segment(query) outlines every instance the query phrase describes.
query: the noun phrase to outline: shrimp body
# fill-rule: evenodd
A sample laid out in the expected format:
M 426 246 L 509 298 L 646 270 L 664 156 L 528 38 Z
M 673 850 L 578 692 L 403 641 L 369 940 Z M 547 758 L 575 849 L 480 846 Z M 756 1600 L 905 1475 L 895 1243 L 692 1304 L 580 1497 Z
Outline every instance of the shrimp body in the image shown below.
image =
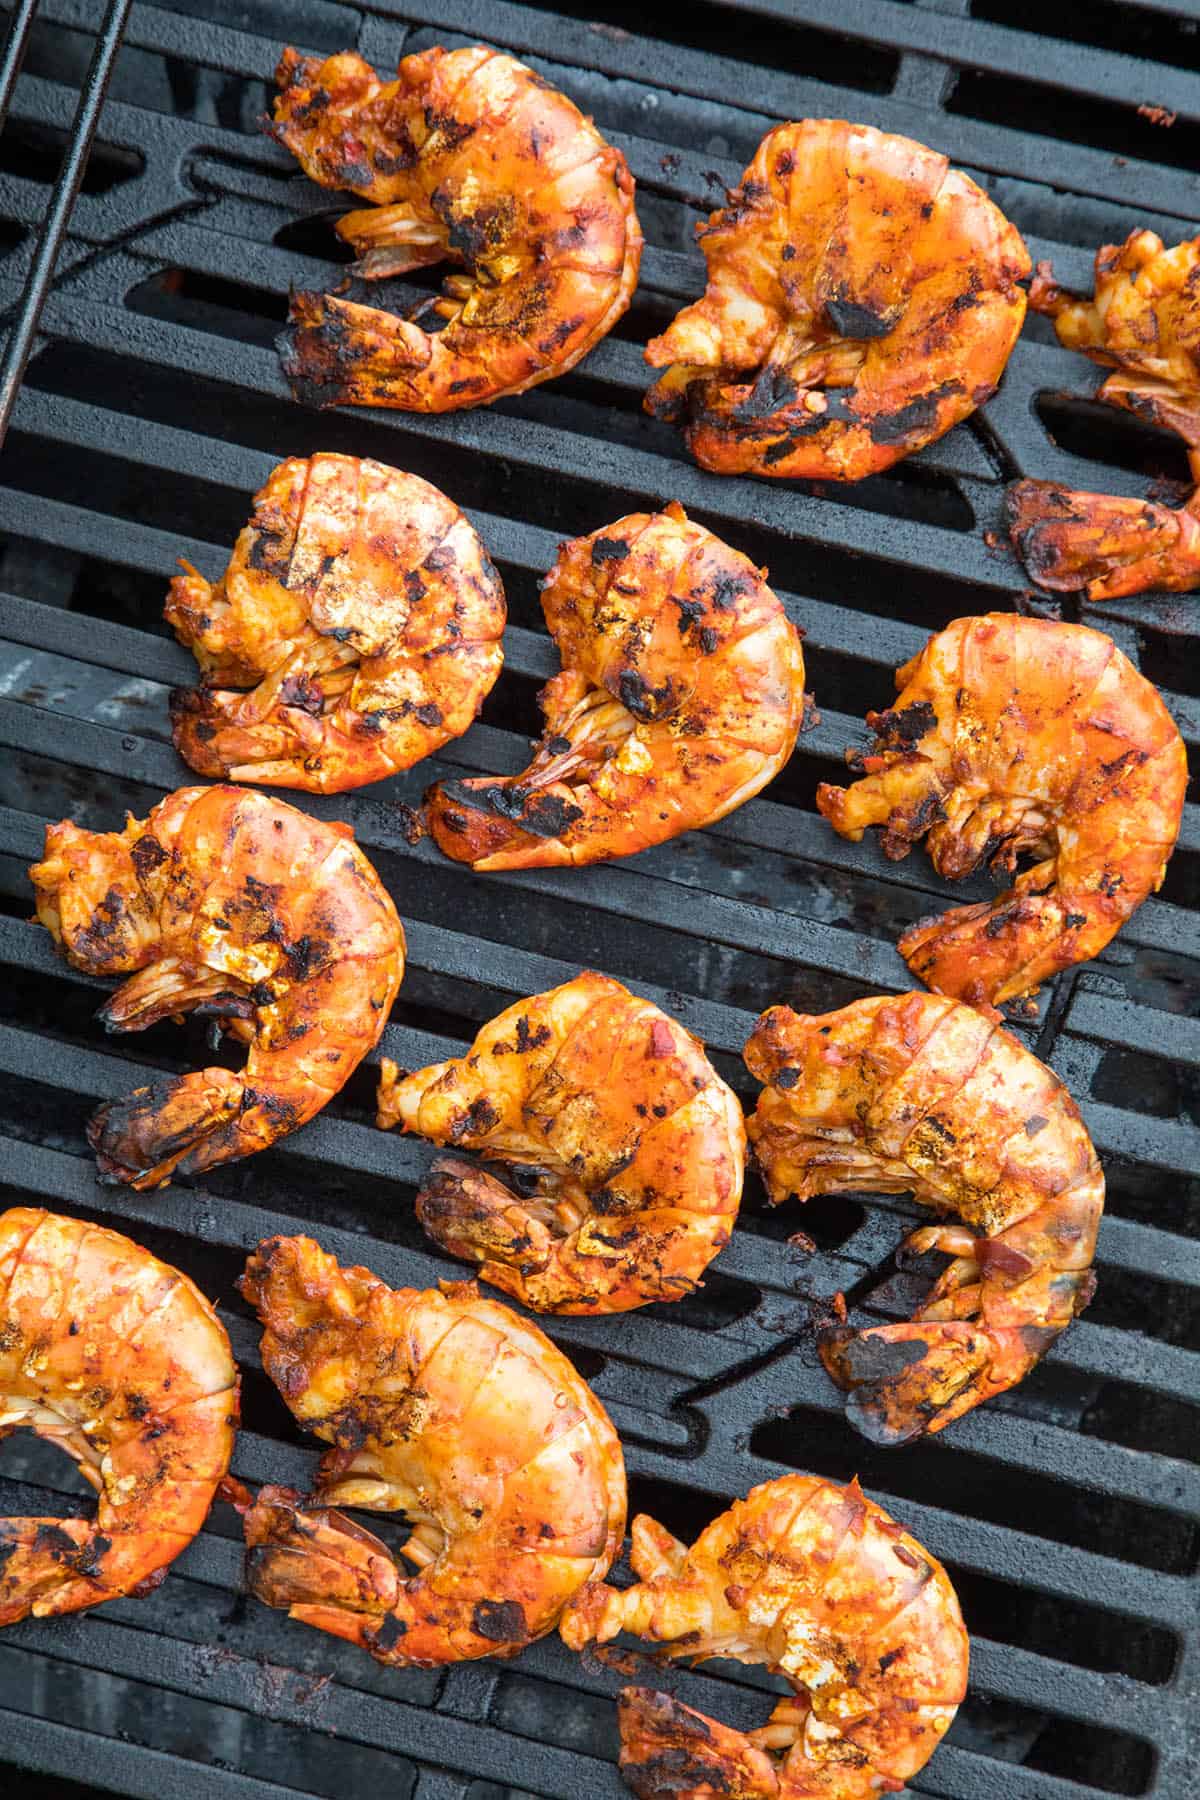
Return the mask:
M 825 1016 L 803 1016 L 779 1006 L 764 1012 L 746 1046 L 745 1064 L 765 1086 L 748 1129 L 772 1204 L 850 1189 L 908 1193 L 939 1211 L 955 1211 L 966 1224 L 918 1229 L 907 1245 L 913 1251 L 945 1250 L 954 1258 L 910 1323 L 855 1330 L 831 1325 L 821 1335 L 821 1356 L 834 1379 L 850 1392 L 846 1412 L 857 1428 L 876 1443 L 893 1444 L 939 1429 L 1022 1379 L 1089 1300 L 1095 1285 L 1091 1270 L 1105 1190 L 1103 1173 L 1077 1107 L 1061 1081 L 1010 1033 L 958 1000 L 914 993 L 865 999 Z
M 1095 296 L 1090 302 L 1059 287 L 1048 264 L 1040 264 L 1030 291 L 1030 305 L 1054 320 L 1061 343 L 1114 370 L 1099 388 L 1097 398 L 1183 438 L 1196 490 L 1181 510 L 1142 500 L 1067 490 L 1054 482 L 1027 480 L 1013 485 L 1006 508 L 1013 541 L 1032 578 L 1045 588 L 1061 591 L 1083 590 L 1091 602 L 1110 600 L 1149 589 L 1188 590 L 1200 586 L 1200 236 L 1166 249 L 1158 236 L 1147 230 L 1133 232 L 1122 246 L 1104 245 L 1095 256 Z
M 322 453 L 281 463 L 255 498 L 255 511 L 221 580 L 214 586 L 190 568 L 172 581 L 164 615 L 200 663 L 205 683 L 171 694 L 175 746 L 201 775 L 329 793 L 380 780 L 410 766 L 468 728 L 501 670 L 505 606 L 501 581 L 474 530 L 452 501 L 421 478 L 363 458 Z
M 939 875 L 958 880 L 989 859 L 993 868 L 1011 873 L 1021 852 L 1038 859 L 996 901 L 960 907 L 909 927 L 898 946 L 911 971 L 933 990 L 988 1007 L 1029 995 L 1049 976 L 1098 954 L 1143 901 L 1160 886 L 1180 827 L 1187 777 L 1185 746 L 1159 694 L 1105 635 L 1086 627 L 1005 613 L 954 621 L 897 673 L 898 698 L 892 708 L 867 720 L 877 736 L 874 752 L 850 760 L 864 775 L 847 788 L 819 786 L 817 807 L 840 834 L 857 842 L 869 826 L 883 826 L 883 851 L 898 860 L 927 832 L 930 857 Z
M 968 1641 L 954 1589 L 940 1564 L 852 1482 L 846 1487 L 799 1473 L 762 1484 L 710 1524 L 689 1549 L 645 1514 L 633 1521 L 631 1562 L 639 1583 L 620 1592 L 601 1585 L 588 1587 L 564 1616 L 560 1632 L 571 1649 L 610 1640 L 624 1629 L 665 1648 L 668 1657 L 721 1657 L 764 1666 L 787 1679 L 796 1692 L 778 1703 L 767 1726 L 743 1735 L 657 1692 L 629 1687 L 621 1701 L 622 1768 L 633 1791 L 645 1800 L 737 1796 L 739 1800 L 862 1800 L 899 1789 L 933 1755 L 967 1689 Z
M 672 504 L 659 514 L 634 514 L 564 546 L 543 587 L 543 608 L 564 666 L 540 694 L 547 726 L 529 767 L 519 775 L 438 784 L 426 795 L 429 829 L 445 854 L 483 871 L 590 862 L 630 854 L 716 820 L 760 791 L 790 757 L 803 717 L 804 664 L 799 635 L 759 569 Z
M 44 860 L 29 870 L 37 895 L 37 915 L 74 966 L 92 975 L 129 977 L 97 1015 L 110 1033 L 136 1030 L 188 1011 L 212 1016 L 217 1028 L 250 1047 L 240 1075 L 220 1066 L 170 1078 L 100 1106 L 87 1129 L 104 1180 L 145 1189 L 260 1151 L 313 1117 L 340 1088 L 382 1033 L 403 974 L 405 939 L 390 897 L 345 825 L 322 823 L 266 795 L 231 787 L 181 789 L 120 832 L 91 832 L 64 821 L 47 829 Z
M 482 1277 L 535 1310 L 568 1313 L 614 1312 L 689 1293 L 728 1239 L 740 1207 L 746 1136 L 740 1103 L 708 1062 L 702 1046 L 674 1020 L 609 977 L 586 972 L 563 986 L 512 1006 L 482 1029 L 466 1057 L 403 1076 L 385 1059 L 378 1098 L 380 1126 L 401 1125 L 443 1145 L 475 1150 L 504 1165 L 505 1183 L 457 1158 L 440 1158 L 416 1205 L 426 1232 L 451 1253 L 479 1263 Z
M 682 422 L 690 451 L 703 467 L 719 472 L 855 481 L 884 469 L 947 432 L 993 394 L 1024 319 L 1026 300 L 1019 283 L 1031 266 L 1020 235 L 982 190 L 941 155 L 910 139 L 840 120 L 810 119 L 778 126 L 764 137 L 739 186 L 698 232 L 707 263 L 708 287 L 644 352 L 649 365 L 667 370 L 645 398 L 647 411 Z
M 293 153 L 311 178 L 326 187 L 351 190 L 374 204 L 343 217 L 338 232 L 359 254 L 354 273 L 370 280 L 449 260 L 466 270 L 447 279 L 443 299 L 430 303 L 446 324 L 431 334 L 410 318 L 333 296 L 299 292 L 292 299 L 289 329 L 280 340 L 284 368 L 298 397 L 323 406 L 346 402 L 436 413 L 484 404 L 570 370 L 627 311 L 637 280 L 643 238 L 634 208 L 634 184 L 625 160 L 566 97 L 513 58 L 480 45 L 448 52 L 438 47 L 403 58 L 395 81 L 383 83 L 361 57 L 349 52 L 320 61 L 285 49 L 276 74 L 280 89 L 270 133 Z
M 0 1625 L 74 1611 L 159 1585 L 169 1565 L 199 1532 L 231 1457 L 238 1417 L 238 1377 L 225 1330 L 211 1305 L 187 1277 L 111 1229 L 21 1206 L 0 1214 L 0 1439 L 24 1425 L 68 1452 L 100 1497 L 96 1517 L 0 1519 Z
M 249 1584 L 257 1597 L 307 1623 L 359 1644 L 385 1664 L 439 1664 L 487 1656 L 510 1656 L 554 1627 L 564 1606 L 586 1581 L 603 1578 L 623 1540 L 626 1497 L 622 1448 L 607 1415 L 565 1356 L 533 1325 L 467 1283 L 444 1283 L 439 1291 L 393 1290 L 364 1268 L 343 1268 L 308 1237 L 269 1239 L 250 1258 L 240 1286 L 263 1320 L 263 1363 L 297 1420 L 330 1445 L 311 1504 L 288 1489 L 265 1488 L 245 1518 Z M 418 1572 L 406 1577 L 383 1542 L 332 1508 L 339 1506 L 405 1512 L 414 1528 L 401 1553 Z

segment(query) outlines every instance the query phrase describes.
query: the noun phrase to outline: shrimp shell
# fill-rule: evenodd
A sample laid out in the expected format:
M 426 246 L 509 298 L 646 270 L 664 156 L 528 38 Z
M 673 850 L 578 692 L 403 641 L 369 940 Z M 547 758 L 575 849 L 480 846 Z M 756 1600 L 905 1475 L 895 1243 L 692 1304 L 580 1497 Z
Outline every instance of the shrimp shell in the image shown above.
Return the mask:
M 882 470 L 941 436 L 992 396 L 1022 325 L 1027 300 L 1017 283 L 1029 273 L 1030 259 L 1017 231 L 981 189 L 940 154 L 906 138 L 842 120 L 810 119 L 778 126 L 763 139 L 739 186 L 698 231 L 708 270 L 707 291 L 646 347 L 646 363 L 667 370 L 646 396 L 646 411 L 682 422 L 689 449 L 701 465 L 717 472 L 854 481 Z
M 505 1165 L 508 1184 L 456 1158 L 440 1158 L 418 1199 L 418 1214 L 428 1234 L 453 1254 L 477 1262 L 483 1278 L 536 1310 L 563 1313 L 613 1313 L 658 1300 L 680 1298 L 698 1286 L 705 1267 L 728 1241 L 740 1205 L 746 1136 L 740 1103 L 710 1065 L 700 1043 L 659 1009 L 606 976 L 586 972 L 565 985 L 512 1006 L 482 1029 L 466 1057 L 403 1076 L 384 1059 L 378 1098 L 378 1123 L 385 1128 L 398 1123 L 438 1143 L 477 1150 Z
M 346 299 L 312 293 L 293 295 L 288 329 L 278 343 L 296 397 L 320 406 L 348 402 L 436 413 L 488 403 L 568 371 L 606 335 L 627 309 L 637 282 L 642 245 L 627 162 L 564 95 L 515 59 L 481 45 L 449 51 L 437 47 L 402 59 L 395 82 L 381 83 L 369 65 L 349 51 L 321 62 L 286 48 L 275 76 L 280 86 L 271 133 L 321 186 L 350 190 L 376 204 L 343 217 L 338 232 L 360 254 L 354 272 L 369 280 L 450 259 L 468 272 L 446 280 L 444 299 L 430 303 L 447 323 L 432 335 L 407 318 Z
M 959 880 L 985 861 L 1011 875 L 1021 852 L 1039 859 L 994 901 L 959 907 L 909 927 L 898 946 L 911 971 L 932 990 L 987 1007 L 1032 995 L 1043 980 L 1098 954 L 1161 881 L 1178 834 L 1188 776 L 1184 743 L 1160 695 L 1105 635 L 1082 626 L 1004 614 L 955 620 L 898 672 L 895 707 L 866 719 L 877 736 L 873 752 L 847 758 L 864 776 L 846 789 L 821 784 L 816 806 L 840 834 L 857 842 L 869 826 L 882 825 L 884 854 L 898 860 L 927 832 L 931 862 L 942 877 Z
M 804 716 L 804 664 L 799 635 L 759 569 L 671 503 L 661 514 L 630 514 L 602 530 L 566 543 L 543 585 L 543 608 L 564 665 L 539 696 L 547 725 L 532 762 L 522 774 L 440 783 L 426 795 L 428 827 L 442 852 L 481 871 L 590 862 L 630 854 L 721 818 L 760 791 L 789 760 Z
M 560 1634 L 571 1649 L 610 1640 L 623 1629 L 665 1647 L 665 1656 L 693 1659 L 716 1656 L 764 1666 L 789 1680 L 796 1695 L 779 1701 L 766 1727 L 744 1735 L 650 1689 L 627 1688 L 621 1696 L 621 1767 L 632 1790 L 645 1800 L 685 1800 L 720 1795 L 777 1800 L 868 1800 L 882 1791 L 897 1791 L 925 1764 L 948 1729 L 967 1688 L 968 1641 L 954 1589 L 941 1565 L 852 1482 L 847 1487 L 799 1473 L 762 1484 L 711 1523 L 689 1549 L 645 1514 L 633 1521 L 631 1562 L 639 1584 L 623 1590 L 590 1586 L 564 1614 Z
M 199 774 L 323 793 L 336 792 L 395 775 L 468 729 L 501 670 L 505 606 L 502 583 L 474 529 L 450 499 L 419 477 L 358 457 L 321 454 L 280 463 L 255 498 L 255 511 L 216 587 L 190 568 L 172 581 L 164 615 L 182 642 L 194 651 L 205 677 L 203 686 L 171 693 L 175 747 Z
M 265 1488 L 245 1518 L 250 1588 L 266 1604 L 287 1608 L 292 1617 L 359 1644 L 389 1665 L 438 1664 L 488 1656 L 510 1656 L 554 1628 L 563 1607 L 587 1581 L 603 1577 L 623 1541 L 626 1480 L 620 1442 L 604 1410 L 564 1355 L 533 1325 L 467 1283 L 444 1283 L 440 1291 L 392 1290 L 365 1268 L 342 1268 L 310 1238 L 266 1240 L 249 1260 L 240 1287 L 264 1323 L 263 1364 L 297 1419 L 334 1448 L 323 1459 L 312 1504 L 287 1489 Z M 407 1513 L 414 1531 L 401 1552 L 420 1572 L 406 1579 L 385 1544 L 332 1508 L 340 1505 Z
M 1083 589 L 1089 601 L 1101 602 L 1152 589 L 1180 591 L 1200 587 L 1200 235 L 1168 249 L 1153 231 L 1134 231 L 1122 246 L 1104 245 L 1095 258 L 1095 295 L 1091 302 L 1058 286 L 1047 263 L 1040 264 L 1029 294 L 1032 308 L 1054 319 L 1060 342 L 1115 370 L 1100 386 L 1096 398 L 1179 435 L 1186 445 L 1194 491 L 1184 508 L 1176 509 L 1142 500 L 1067 490 L 1054 482 L 1026 480 L 1012 486 L 1005 505 L 1012 539 L 1033 580 L 1057 592 Z
M 97 976 L 129 976 L 97 1014 L 109 1033 L 134 1031 L 187 1011 L 212 1016 L 216 1027 L 250 1046 L 242 1074 L 218 1066 L 155 1083 L 99 1107 L 87 1130 L 104 1181 L 146 1189 L 260 1151 L 311 1119 L 343 1085 L 382 1033 L 404 971 L 405 935 L 390 897 L 344 824 L 320 822 L 267 795 L 232 787 L 180 789 L 119 833 L 83 831 L 68 820 L 47 828 L 44 860 L 29 870 L 37 895 L 37 915 L 74 967 Z
M 830 1325 L 820 1335 L 821 1356 L 834 1380 L 849 1391 L 846 1416 L 871 1441 L 891 1445 L 935 1431 L 1021 1381 L 1093 1295 L 1092 1263 L 1105 1193 L 1104 1176 L 1076 1106 L 1060 1079 L 1008 1032 L 962 1002 L 924 994 L 867 998 L 824 1016 L 801 1016 L 781 1006 L 765 1011 L 745 1047 L 745 1064 L 765 1086 L 748 1129 L 772 1204 L 842 1191 L 907 1192 L 940 1212 L 955 1211 L 968 1225 L 923 1227 L 907 1241 L 909 1251 L 944 1250 L 954 1258 L 910 1322 L 856 1330 Z
M 0 1439 L 23 1425 L 68 1453 L 100 1496 L 95 1517 L 0 1519 L 0 1625 L 80 1610 L 119 1596 L 152 1590 L 200 1529 L 230 1461 L 238 1418 L 238 1377 L 226 1333 L 213 1308 L 188 1277 L 112 1230 L 34 1208 L 18 1207 L 0 1214 Z

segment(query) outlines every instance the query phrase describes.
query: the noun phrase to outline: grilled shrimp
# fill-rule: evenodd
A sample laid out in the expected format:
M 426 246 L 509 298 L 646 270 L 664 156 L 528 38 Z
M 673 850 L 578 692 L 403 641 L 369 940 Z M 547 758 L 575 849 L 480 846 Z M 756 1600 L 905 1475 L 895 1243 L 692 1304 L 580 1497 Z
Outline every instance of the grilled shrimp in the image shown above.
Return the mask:
M 1091 302 L 1059 287 L 1048 264 L 1040 264 L 1030 291 L 1030 305 L 1054 320 L 1061 343 L 1112 369 L 1096 397 L 1180 436 L 1187 448 L 1192 481 L 1200 484 L 1200 235 L 1168 250 L 1152 231 L 1133 231 L 1122 246 L 1103 245 L 1095 260 L 1095 296 Z M 1098 603 L 1150 589 L 1186 590 L 1200 586 L 1200 485 L 1181 510 L 1141 500 L 1066 490 L 1054 482 L 1025 480 L 1011 488 L 1006 506 L 1013 541 L 1032 578 L 1044 587 L 1062 591 L 1085 589 L 1087 599 Z
M 501 670 L 505 604 L 501 582 L 474 530 L 452 501 L 421 478 L 357 457 L 322 454 L 282 462 L 255 499 L 255 511 L 216 587 L 191 568 L 172 581 L 164 615 L 201 664 L 205 684 L 171 694 L 175 747 L 199 774 L 328 793 L 376 781 L 407 768 L 468 728 Z
M 647 411 L 682 422 L 690 450 L 700 464 L 713 471 L 854 481 L 884 469 L 941 436 L 992 396 L 1022 325 L 1027 299 L 1018 284 L 1031 265 L 1020 235 L 982 190 L 941 155 L 909 139 L 839 120 L 810 119 L 778 126 L 763 139 L 739 186 L 698 231 L 708 270 L 707 291 L 646 347 L 646 362 L 665 371 L 646 396 Z
M 598 1584 L 588 1588 L 565 1614 L 560 1633 L 572 1649 L 625 1631 L 667 1646 L 666 1655 L 691 1659 L 716 1656 L 765 1666 L 790 1682 L 795 1695 L 779 1701 L 767 1725 L 747 1735 L 723 1726 L 662 1693 L 628 1687 L 621 1699 L 621 1767 L 632 1790 L 646 1800 L 724 1795 L 767 1800 L 863 1800 L 899 1788 L 933 1755 L 967 1689 L 968 1642 L 955 1592 L 942 1565 L 858 1488 L 793 1474 L 756 1487 L 708 1526 L 690 1549 L 645 1514 L 633 1521 L 631 1562 L 639 1584 L 619 1592 Z
M 717 820 L 760 791 L 790 757 L 803 717 L 804 662 L 798 634 L 760 570 L 672 504 L 659 514 L 635 514 L 565 545 L 543 586 L 543 608 L 564 667 L 541 692 L 546 728 L 529 767 L 520 775 L 438 784 L 426 796 L 430 832 L 446 855 L 485 871 L 594 861 L 629 854 Z
M 889 711 L 867 715 L 877 740 L 873 753 L 847 758 L 864 776 L 845 789 L 821 784 L 817 807 L 841 835 L 858 842 L 867 826 L 882 825 L 885 855 L 898 860 L 926 833 L 932 863 L 941 876 L 958 880 L 987 860 L 1008 875 L 1022 852 L 1038 858 L 996 901 L 962 906 L 910 926 L 898 946 L 911 971 L 932 989 L 987 1007 L 1032 994 L 1043 979 L 1098 954 L 1148 895 L 1159 888 L 1180 827 L 1187 777 L 1185 747 L 1159 694 L 1106 636 L 1086 627 L 1008 614 L 955 620 L 897 673 L 898 699 Z
M 68 1453 L 100 1496 L 96 1517 L 0 1519 L 0 1624 L 71 1612 L 123 1595 L 148 1592 L 162 1582 L 168 1566 L 198 1533 L 230 1461 L 238 1416 L 238 1377 L 226 1333 L 211 1305 L 187 1277 L 112 1230 L 23 1206 L 0 1214 L 0 1439 L 24 1425 Z
M 92 975 L 129 977 L 97 1014 L 109 1033 L 140 1030 L 165 1018 L 195 1011 L 250 1049 L 241 1074 L 216 1066 L 146 1086 L 98 1108 L 87 1130 L 104 1181 L 146 1189 L 258 1152 L 312 1118 L 341 1087 L 380 1036 L 403 975 L 405 939 L 392 901 L 345 825 L 322 823 L 264 794 L 228 787 L 181 789 L 117 833 L 83 831 L 68 820 L 47 828 L 44 860 L 30 869 L 40 919 L 74 966 Z
M 370 280 L 449 260 L 466 271 L 446 278 L 443 299 L 424 302 L 407 318 L 348 300 L 312 293 L 293 295 L 289 328 L 279 343 L 296 397 L 321 405 L 350 402 L 438 413 L 486 403 L 568 371 L 602 339 L 627 309 L 637 282 L 642 245 L 628 164 L 569 100 L 517 60 L 481 45 L 448 52 L 438 47 L 402 59 L 395 82 L 382 83 L 367 63 L 349 51 L 320 62 L 286 48 L 275 76 L 280 88 L 270 133 L 295 155 L 308 175 L 323 186 L 352 191 L 374 204 L 342 218 L 337 231 L 359 254 L 353 272 Z M 415 321 L 429 306 L 446 323 L 429 333 Z
M 297 1419 L 333 1447 L 323 1459 L 312 1504 L 286 1488 L 265 1488 L 245 1518 L 249 1585 L 259 1598 L 298 1619 L 360 1645 L 386 1664 L 438 1664 L 487 1656 L 510 1656 L 554 1628 L 563 1608 L 585 1582 L 604 1576 L 623 1540 L 626 1497 L 620 1441 L 600 1404 L 563 1354 L 533 1325 L 467 1283 L 444 1283 L 440 1291 L 392 1290 L 365 1268 L 343 1268 L 308 1237 L 270 1239 L 250 1258 L 240 1286 L 263 1320 L 263 1364 Z M 339 1505 L 405 1513 L 414 1528 L 401 1552 L 419 1573 L 405 1577 L 385 1544 L 334 1509 Z
M 740 1204 L 745 1158 L 745 1127 L 739 1101 L 711 1067 L 700 1044 L 674 1020 L 609 977 L 587 972 L 552 991 L 517 1003 L 483 1028 L 466 1057 L 402 1076 L 391 1061 L 383 1061 L 377 1122 L 386 1128 L 398 1123 L 440 1144 L 477 1150 L 501 1164 L 505 1182 L 455 1157 L 438 1158 L 416 1206 L 425 1230 L 450 1253 L 478 1263 L 482 1277 L 536 1310 L 563 1313 L 614 1312 L 689 1293 L 729 1238 Z
M 959 1214 L 967 1226 L 941 1225 L 919 1229 L 905 1245 L 910 1252 L 945 1251 L 954 1258 L 910 1323 L 855 1330 L 832 1324 L 821 1335 L 821 1355 L 833 1379 L 850 1392 L 846 1410 L 853 1424 L 876 1443 L 893 1444 L 939 1430 L 977 1405 L 1018 1384 L 1090 1299 L 1095 1285 L 1091 1268 L 1105 1193 L 1104 1175 L 1076 1106 L 1060 1079 L 1007 1031 L 959 1000 L 913 993 L 864 999 L 824 1016 L 802 1016 L 781 1005 L 763 1013 L 745 1048 L 746 1066 L 765 1086 L 748 1129 L 772 1204 L 850 1190 L 912 1193 L 922 1204 Z

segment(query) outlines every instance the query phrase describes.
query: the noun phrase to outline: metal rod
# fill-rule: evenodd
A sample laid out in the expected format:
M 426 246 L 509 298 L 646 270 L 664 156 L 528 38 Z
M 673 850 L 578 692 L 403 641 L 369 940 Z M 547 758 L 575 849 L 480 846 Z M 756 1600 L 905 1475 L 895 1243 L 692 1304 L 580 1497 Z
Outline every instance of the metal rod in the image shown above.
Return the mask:
M 4 124 L 14 88 L 22 66 L 31 28 L 36 15 L 39 0 L 22 0 L 14 14 L 0 63 L 0 129 Z
M 92 145 L 93 138 L 132 0 L 110 0 L 84 85 L 56 185 L 50 201 L 0 370 L 0 446 L 4 441 L 68 223 Z

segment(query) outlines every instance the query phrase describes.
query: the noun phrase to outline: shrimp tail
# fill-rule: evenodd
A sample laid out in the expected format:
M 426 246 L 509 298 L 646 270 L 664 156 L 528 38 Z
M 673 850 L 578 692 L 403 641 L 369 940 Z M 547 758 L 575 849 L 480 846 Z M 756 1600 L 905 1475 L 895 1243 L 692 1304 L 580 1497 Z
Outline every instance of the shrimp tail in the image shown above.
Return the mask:
M 287 786 L 319 792 L 338 792 L 395 773 L 396 766 L 373 729 L 376 721 L 350 713 L 342 720 L 323 717 L 323 696 L 319 683 L 301 678 L 291 684 L 295 702 L 261 709 L 257 695 L 200 688 L 173 690 L 169 704 L 174 738 L 178 751 L 196 772 L 214 780 L 227 778 L 270 786 Z
M 445 1156 L 436 1158 L 416 1198 L 416 1213 L 427 1234 L 451 1255 L 481 1264 L 484 1278 L 511 1292 L 519 1292 L 519 1278 L 548 1267 L 554 1252 L 554 1239 L 546 1226 L 529 1215 L 521 1199 L 490 1174 L 459 1158 Z
M 172 689 L 167 700 L 176 749 L 193 770 L 209 779 L 219 780 L 238 766 L 259 761 L 263 752 L 263 728 L 261 723 L 251 728 L 235 715 L 245 711 L 245 697 L 242 693 L 220 692 L 207 687 Z M 279 744 L 272 744 L 274 756 L 281 754 Z
M 264 1486 L 244 1516 L 247 1586 L 263 1602 L 304 1619 L 315 1610 L 356 1622 L 357 1631 L 369 1617 L 381 1622 L 397 1597 L 399 1583 L 391 1552 L 377 1537 L 335 1509 L 304 1509 L 301 1494 L 286 1487 Z M 319 1622 L 325 1629 L 338 1630 L 323 1616 Z
M 0 1626 L 11 1624 L 32 1613 L 39 1617 L 75 1610 L 107 1597 L 102 1576 L 103 1563 L 97 1531 L 92 1521 L 76 1518 L 25 1518 L 0 1520 L 0 1563 L 4 1569 L 0 1588 Z
M 291 294 L 287 328 L 276 338 L 276 347 L 293 393 L 298 401 L 322 410 L 345 402 L 395 404 L 419 407 L 412 377 L 428 366 L 434 353 L 431 338 L 418 325 L 378 309 L 316 292 L 302 291 Z
M 249 1096 L 240 1077 L 225 1069 L 214 1067 L 143 1087 L 98 1107 L 87 1126 L 88 1140 L 97 1157 L 101 1180 L 108 1185 L 126 1184 L 145 1191 L 165 1184 L 173 1175 L 195 1174 L 228 1155 L 226 1146 Z
M 1187 507 L 1176 509 L 1143 500 L 1066 490 L 1052 482 L 1025 480 L 1012 486 L 1006 500 L 1006 520 L 1015 547 L 1032 579 L 1045 589 L 1067 592 L 1083 589 L 1089 601 L 1102 602 L 1152 589 L 1184 591 L 1200 586 L 1200 506 L 1195 497 Z
M 897 948 L 912 973 L 932 991 L 964 1000 L 990 1016 L 999 1017 L 995 1007 L 1030 994 L 1042 981 L 1095 954 L 1112 935 L 1110 911 L 1102 894 L 1071 894 L 1056 890 L 1044 893 L 1030 892 L 1029 876 L 1044 880 L 1035 868 L 994 901 L 961 906 L 917 921 L 903 933 Z
M 780 1792 L 779 1781 L 770 1757 L 754 1746 L 744 1734 L 686 1706 L 670 1695 L 646 1687 L 623 1688 L 619 1701 L 620 1767 L 628 1785 L 639 1800 L 676 1800 L 681 1794 L 701 1800 L 719 1796 L 724 1800 L 773 1800 Z
M 431 836 L 445 855 L 478 869 L 493 870 L 571 862 L 570 847 L 561 839 L 590 812 L 605 815 L 609 813 L 591 789 L 574 789 L 561 782 L 535 789 L 514 778 L 485 777 L 436 784 L 425 794 L 425 816 Z
M 828 1326 L 819 1335 L 819 1353 L 830 1376 L 847 1393 L 846 1414 L 856 1429 L 870 1441 L 889 1448 L 938 1431 L 983 1402 L 1021 1382 L 1059 1334 L 1058 1328 L 1030 1325 L 991 1331 L 962 1320 L 897 1323 L 860 1332 L 845 1326 Z
M 384 1664 L 428 1666 L 474 1657 L 515 1655 L 529 1639 L 525 1615 L 518 1600 L 468 1602 L 430 1590 L 420 1577 L 405 1579 L 385 1544 L 342 1512 L 303 1500 L 293 1489 L 266 1486 L 244 1517 L 247 1586 L 264 1603 L 286 1610 L 291 1618 L 361 1646 Z M 428 1560 L 414 1552 L 413 1561 Z

